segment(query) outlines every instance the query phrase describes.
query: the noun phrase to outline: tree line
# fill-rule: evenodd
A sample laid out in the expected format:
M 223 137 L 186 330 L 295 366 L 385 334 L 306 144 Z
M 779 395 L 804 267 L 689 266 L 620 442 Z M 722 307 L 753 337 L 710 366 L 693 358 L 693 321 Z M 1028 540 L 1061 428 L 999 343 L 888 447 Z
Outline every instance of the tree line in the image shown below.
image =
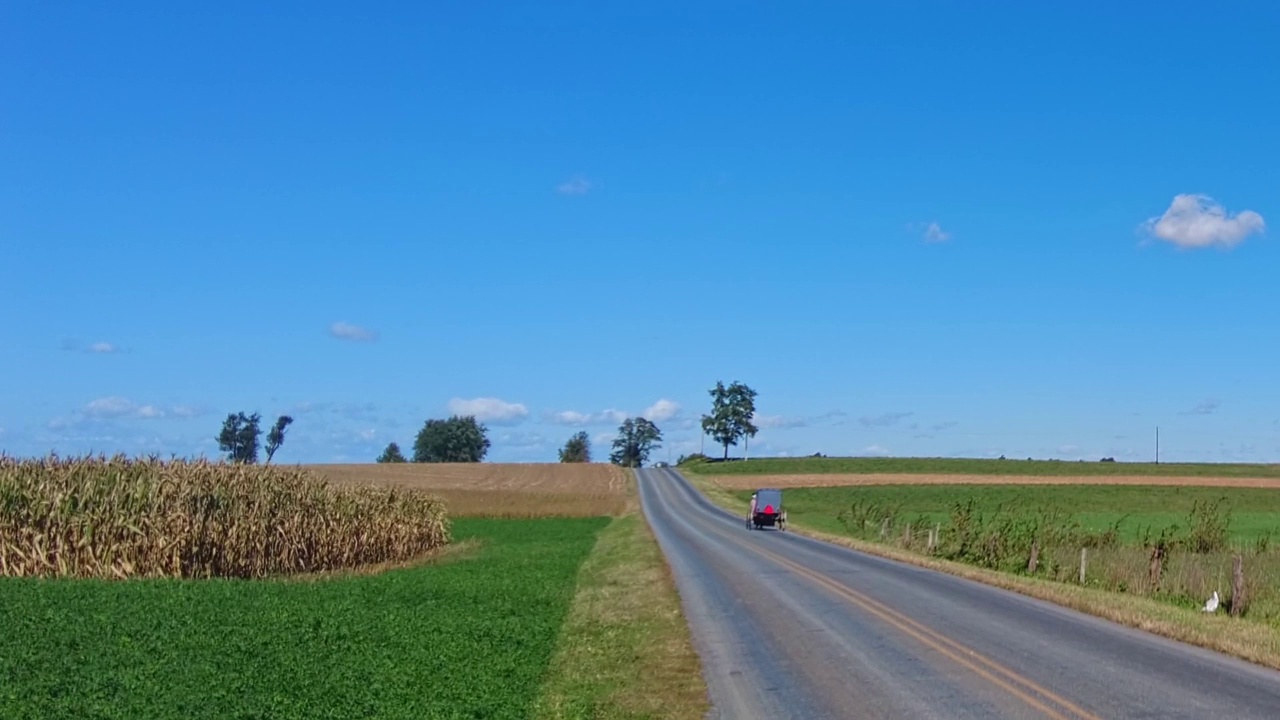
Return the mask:
M 491 446 L 487 427 L 474 416 L 452 415 L 446 419 L 428 419 L 415 437 L 411 457 L 406 457 L 397 443 L 391 441 L 376 459 L 377 463 L 466 463 L 483 461 Z M 758 430 L 753 421 L 757 391 L 736 380 L 727 386 L 718 380 L 715 387 L 708 391 L 712 401 L 710 412 L 701 416 L 701 430 L 723 446 L 724 458 L 728 459 L 729 448 L 754 437 Z M 652 453 L 662 446 L 662 431 L 655 423 L 645 417 L 627 417 L 619 426 L 608 458 L 610 463 L 628 467 L 640 467 L 647 463 Z M 231 462 L 250 464 L 258 462 L 260 448 L 261 416 L 256 412 L 250 415 L 241 412 L 228 414 L 217 438 L 219 448 Z M 588 463 L 593 461 L 590 437 L 584 430 L 571 436 L 557 454 L 561 463 Z M 292 417 L 281 414 L 267 433 L 266 462 L 270 462 L 284 442 L 287 428 L 294 422 Z
M 397 443 L 391 441 L 375 461 L 379 463 L 462 463 L 483 461 L 491 445 L 486 426 L 473 416 L 453 415 L 446 419 L 429 419 L 414 439 L 412 458 L 407 458 Z M 754 437 L 759 430 L 753 422 L 757 392 L 745 384 L 735 381 L 727 386 L 718 380 L 715 387 L 709 390 L 712 403 L 710 412 L 701 417 L 701 429 L 723 447 L 726 460 L 730 447 Z M 629 467 L 639 467 L 646 464 L 654 451 L 661 448 L 663 438 L 661 428 L 645 417 L 628 417 L 622 421 L 610 446 L 609 463 Z M 584 430 L 571 436 L 557 452 L 561 463 L 588 463 L 593 461 L 590 437 Z
M 234 463 L 251 464 L 257 463 L 260 448 L 261 416 L 256 412 L 250 415 L 240 412 L 228 414 L 216 439 L 219 444 L 220 451 L 226 454 L 227 460 Z M 274 455 L 284 443 L 287 427 L 293 423 L 293 418 L 287 415 L 280 415 L 267 434 L 266 463 L 270 463 Z

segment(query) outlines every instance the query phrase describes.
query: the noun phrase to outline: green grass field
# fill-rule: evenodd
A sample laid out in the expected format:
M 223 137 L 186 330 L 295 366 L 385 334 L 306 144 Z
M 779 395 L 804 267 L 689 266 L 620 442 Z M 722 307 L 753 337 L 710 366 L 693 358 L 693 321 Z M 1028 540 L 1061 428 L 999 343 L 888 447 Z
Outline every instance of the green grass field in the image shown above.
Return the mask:
M 535 704 L 574 596 L 577 573 L 609 519 L 486 520 L 458 518 L 454 527 L 455 541 L 478 540 L 479 551 L 433 564 L 374 575 L 313 581 L 130 581 L 0 579 L 0 717 L 94 718 L 523 718 Z
M 1280 478 L 1280 464 L 1192 464 L 1053 461 L 1049 460 L 913 458 L 806 457 L 802 458 L 766 458 L 716 463 L 692 462 L 679 467 L 683 471 L 707 475 L 841 474 L 954 474 L 1052 476 L 1140 476 Z
M 800 528 L 882 544 L 1014 574 L 1027 575 L 1033 537 L 1043 540 L 1035 576 L 1076 584 L 1081 547 L 1090 547 L 1086 586 L 1149 597 L 1189 609 L 1197 609 L 1212 590 L 1219 590 L 1225 603 L 1230 602 L 1232 558 L 1237 553 L 1243 557 L 1248 599 L 1245 618 L 1280 627 L 1280 548 L 1275 543 L 1280 527 L 1280 492 L 1273 489 L 1176 486 L 1063 485 L 900 485 L 793 488 L 783 491 L 788 520 Z M 1152 545 L 1167 529 L 1170 547 L 1158 584 L 1150 582 Z M 749 501 L 750 491 L 720 491 L 743 507 Z M 929 550 L 927 536 L 936 526 L 940 531 L 938 548 Z M 972 513 L 953 515 L 953 509 L 971 502 Z M 1191 517 L 1198 502 L 1201 512 Z M 1217 502 L 1217 510 L 1204 511 Z
M 1041 509 L 1055 507 L 1074 517 L 1085 531 L 1101 532 L 1118 523 L 1120 542 L 1135 542 L 1144 526 L 1155 532 L 1175 524 L 1185 528 L 1193 503 L 1225 499 L 1221 507 L 1232 511 L 1228 534 L 1232 542 L 1250 542 L 1280 530 L 1280 492 L 1272 489 L 1168 486 L 1066 485 L 888 485 L 853 487 L 794 488 L 783 491 L 789 519 L 823 532 L 842 533 L 846 530 L 836 514 L 859 501 L 898 509 L 898 517 L 946 524 L 956 503 L 974 499 L 976 511 L 989 515 L 1001 508 L 1014 515 L 1033 514 Z M 744 502 L 749 502 L 751 490 L 732 492 Z

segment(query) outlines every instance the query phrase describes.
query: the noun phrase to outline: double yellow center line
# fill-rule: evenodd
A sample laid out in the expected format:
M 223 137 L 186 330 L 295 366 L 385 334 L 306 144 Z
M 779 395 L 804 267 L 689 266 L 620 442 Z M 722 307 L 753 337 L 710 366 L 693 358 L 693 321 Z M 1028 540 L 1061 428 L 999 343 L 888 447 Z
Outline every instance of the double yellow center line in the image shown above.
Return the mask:
M 865 595 L 772 551 L 748 543 L 741 545 L 827 590 L 982 677 L 1055 720 L 1102 720 L 1102 718 L 1086 710 L 1048 689 L 970 648 L 927 627 Z M 716 533 L 735 542 L 741 540 L 716 527 Z

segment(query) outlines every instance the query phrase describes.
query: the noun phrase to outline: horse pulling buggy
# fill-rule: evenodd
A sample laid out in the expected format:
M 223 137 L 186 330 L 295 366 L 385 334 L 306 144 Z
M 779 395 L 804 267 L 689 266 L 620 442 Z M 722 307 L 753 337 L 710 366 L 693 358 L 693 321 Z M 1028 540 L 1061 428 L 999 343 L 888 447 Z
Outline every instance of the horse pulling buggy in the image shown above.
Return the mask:
M 751 508 L 746 519 L 746 526 L 748 530 L 754 529 L 758 530 L 764 527 L 775 527 L 779 530 L 785 530 L 786 522 L 786 513 L 783 506 L 782 491 L 776 488 L 762 488 L 753 493 Z

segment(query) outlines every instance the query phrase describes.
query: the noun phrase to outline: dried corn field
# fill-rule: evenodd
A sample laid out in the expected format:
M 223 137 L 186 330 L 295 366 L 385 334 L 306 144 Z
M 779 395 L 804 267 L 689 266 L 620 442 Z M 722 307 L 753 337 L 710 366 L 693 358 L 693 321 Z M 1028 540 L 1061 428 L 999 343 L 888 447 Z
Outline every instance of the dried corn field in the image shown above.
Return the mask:
M 371 464 L 339 464 L 306 466 L 337 485 L 386 486 L 426 489 L 443 498 L 450 516 L 507 517 L 582 517 L 623 514 L 634 500 L 630 474 L 623 468 L 601 463 L 542 463 L 520 464 L 483 463 L 377 463 Z
M 450 541 L 450 525 L 439 497 L 405 487 L 331 485 L 307 469 L 194 461 L 92 457 L 21 460 L 0 456 L 0 576 L 255 578 L 346 569 L 416 558 L 445 545 Z

